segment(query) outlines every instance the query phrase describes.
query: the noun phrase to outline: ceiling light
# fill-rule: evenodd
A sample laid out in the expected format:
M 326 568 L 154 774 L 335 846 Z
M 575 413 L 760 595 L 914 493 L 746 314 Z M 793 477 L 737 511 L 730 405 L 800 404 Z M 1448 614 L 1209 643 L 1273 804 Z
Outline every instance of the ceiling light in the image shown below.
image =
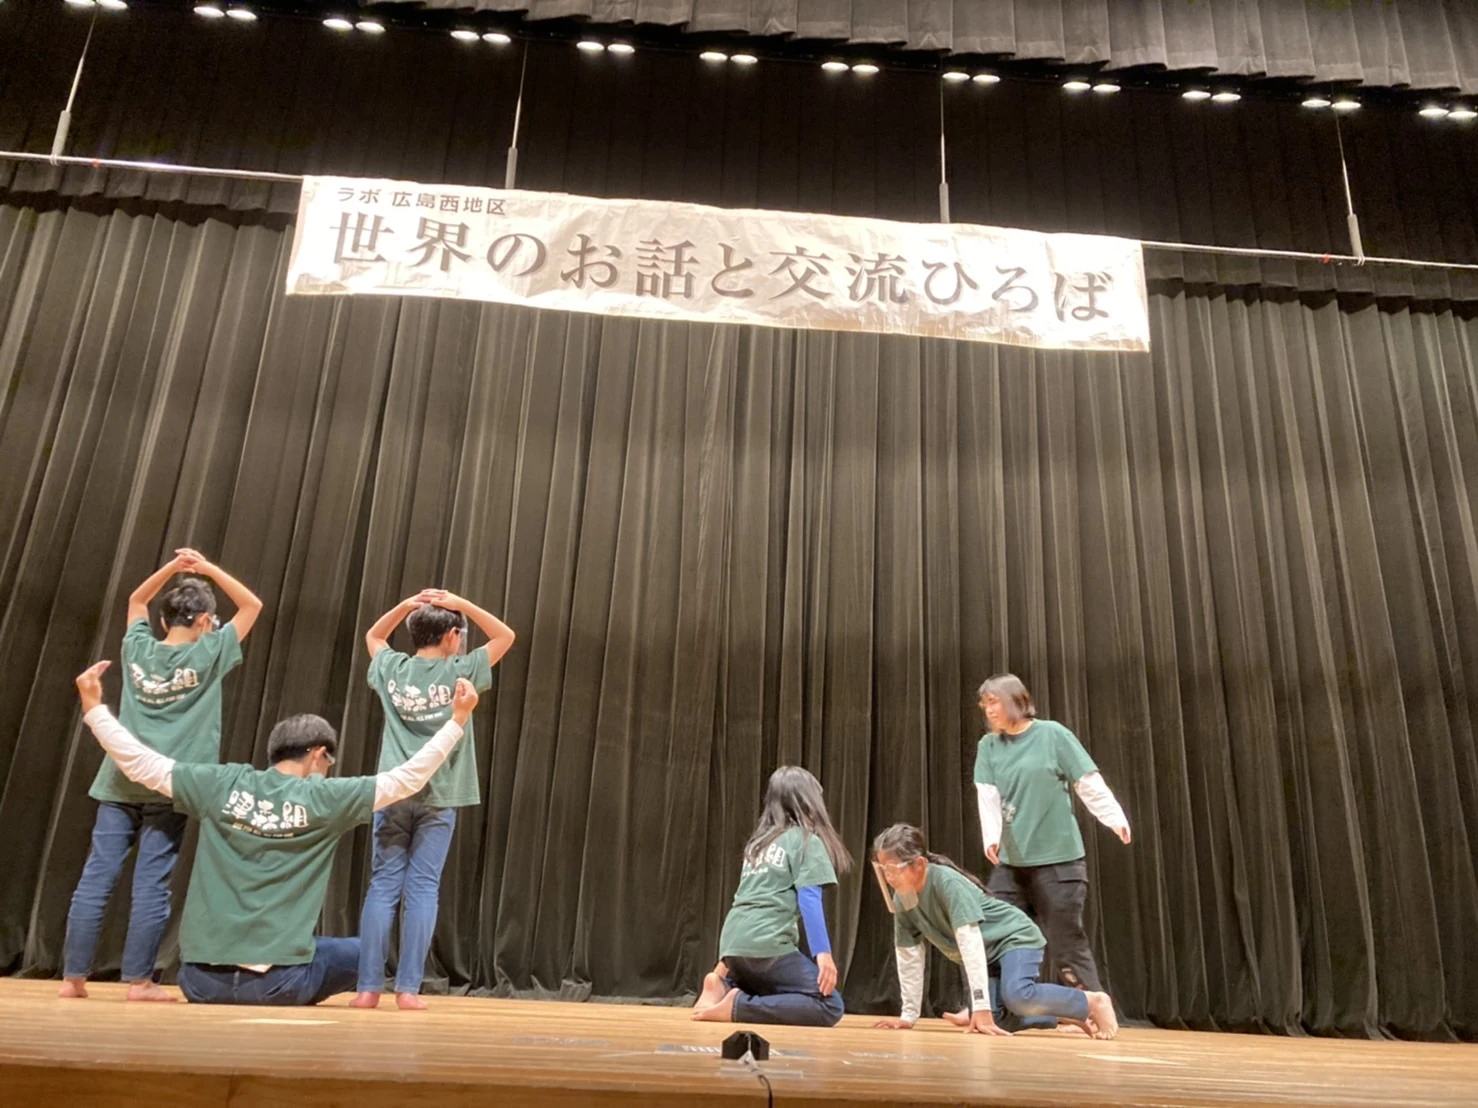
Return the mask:
M 1419 111 L 1419 115 L 1425 118 L 1439 119 L 1447 117 L 1450 113 L 1449 109 L 1440 105 L 1430 104 L 1422 107 Z
M 214 4 L 197 4 L 193 9 L 195 14 L 210 19 L 216 19 L 224 17 L 225 13 L 223 9 Z
M 1310 109 L 1320 109 L 1329 108 L 1332 102 L 1328 99 L 1321 96 L 1316 95 L 1308 98 L 1302 102 L 1302 107 Z
M 595 40 L 586 40 L 579 41 L 576 45 L 579 50 L 589 53 L 597 53 L 602 52 L 606 49 L 605 44 Z
M 122 10 L 128 7 L 126 0 L 97 0 L 98 6 L 111 10 Z
M 753 54 L 734 54 L 730 60 L 733 64 L 744 66 L 757 64 L 758 58 Z
M 1093 86 L 1089 82 L 1081 80 L 1074 79 L 1064 82 L 1062 88 L 1069 93 L 1079 93 L 1089 91 Z
M 997 74 L 986 72 L 982 72 L 974 75 L 972 79 L 974 83 L 982 85 L 993 85 L 1001 82 L 1001 77 Z
M 506 45 L 512 42 L 510 35 L 500 32 L 488 32 L 481 35 L 482 40 L 488 43 L 496 45 Z
M 970 78 L 969 74 L 963 71 L 955 70 L 945 71 L 942 75 L 942 79 L 946 81 L 955 83 L 968 81 Z
M 1478 117 L 1478 112 L 1468 107 L 1460 107 L 1452 109 L 1447 118 L 1454 121 L 1466 122 L 1471 121 Z
M 376 35 L 385 33 L 386 29 L 384 25 L 374 20 L 360 20 L 355 23 L 356 30 L 369 34 Z
M 65 0 L 69 5 L 82 8 L 90 8 L 95 6 L 95 0 Z
M 715 64 L 729 62 L 729 56 L 720 51 L 705 51 L 700 54 L 700 59 L 706 62 Z
M 823 70 L 829 72 L 846 72 L 849 68 L 847 63 L 835 60 L 829 60 L 822 63 Z
M 1359 109 L 1361 105 L 1357 100 L 1346 98 L 1342 98 L 1333 102 L 1332 106 L 1333 110 L 1343 112 L 1351 112 Z
M 1200 89 L 1187 89 L 1182 94 L 1182 98 L 1191 101 L 1204 101 L 1210 99 L 1212 94 L 1208 90 Z
M 864 76 L 870 76 L 879 72 L 879 68 L 876 64 L 865 62 L 852 65 L 851 69 L 853 73 Z
M 1225 90 L 1214 93 L 1211 99 L 1215 103 L 1235 103 L 1241 99 L 1241 94 L 1234 91 Z
M 249 9 L 241 7 L 234 7 L 227 9 L 226 14 L 228 17 L 241 22 L 249 22 L 256 21 L 258 17 L 254 12 Z
M 352 31 L 354 27 L 354 23 L 344 17 L 332 16 L 323 20 L 324 26 L 337 31 Z
M 1120 92 L 1121 86 L 1116 83 L 1110 82 L 1101 82 L 1093 85 L 1092 91 L 1099 94 L 1110 94 Z
M 450 32 L 451 36 L 455 39 L 466 42 L 478 42 L 481 36 L 474 30 L 464 29 L 455 29 Z
M 635 50 L 634 46 L 628 43 L 622 42 L 617 42 L 609 45 L 607 49 L 611 53 L 624 56 L 628 56 L 634 54 Z

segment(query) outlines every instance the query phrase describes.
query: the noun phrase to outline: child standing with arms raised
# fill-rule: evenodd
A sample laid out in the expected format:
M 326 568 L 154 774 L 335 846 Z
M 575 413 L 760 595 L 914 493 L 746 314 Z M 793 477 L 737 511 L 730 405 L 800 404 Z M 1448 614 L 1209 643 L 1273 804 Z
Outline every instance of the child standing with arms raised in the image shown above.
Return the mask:
M 745 849 L 741 879 L 721 934 L 719 964 L 706 977 L 692 1017 L 697 1020 L 834 1027 L 844 1012 L 822 908 L 821 887 L 836 884 L 837 872 L 850 870 L 851 859 L 827 814 L 820 782 L 804 768 L 783 765 L 768 781 L 761 818 Z M 798 920 L 804 923 L 808 946 L 815 961 L 798 951 Z
M 456 809 L 481 803 L 472 722 L 468 720 L 462 740 L 421 792 L 374 812 L 372 874 L 361 917 L 360 973 L 354 1007 L 375 1008 L 384 985 L 389 936 L 397 907 L 402 908 L 400 953 L 395 985 L 399 1009 L 424 1010 L 419 994 L 438 912 L 439 883 L 456 821 Z M 467 679 L 481 693 L 491 685 L 491 669 L 514 643 L 515 633 L 499 619 L 474 604 L 444 590 L 429 589 L 403 601 L 380 618 L 365 635 L 371 659 L 367 681 L 380 697 L 385 715 L 380 762 L 382 773 L 414 756 L 451 717 L 453 693 L 458 678 Z M 415 651 L 408 655 L 391 649 L 387 638 L 404 619 Z M 487 645 L 463 654 L 468 618 L 489 636 Z
M 221 686 L 224 676 L 242 661 L 241 643 L 259 616 L 263 603 L 246 587 L 192 549 L 182 549 L 130 594 L 122 650 L 123 685 L 120 723 L 150 749 L 181 764 L 219 762 L 221 734 Z M 66 930 L 61 998 L 83 998 L 108 902 L 131 850 L 138 847 L 122 970 L 130 1000 L 169 1001 L 176 999 L 154 982 L 155 961 L 170 913 L 170 881 L 187 821 L 164 795 L 127 779 L 109 759 L 103 760 L 89 794 L 99 802 L 89 854 L 71 902 Z M 217 619 L 215 594 L 203 577 L 213 578 L 238 610 L 224 628 Z M 156 638 L 149 619 L 149 605 L 175 573 L 192 574 L 165 591 L 158 611 L 163 638 Z

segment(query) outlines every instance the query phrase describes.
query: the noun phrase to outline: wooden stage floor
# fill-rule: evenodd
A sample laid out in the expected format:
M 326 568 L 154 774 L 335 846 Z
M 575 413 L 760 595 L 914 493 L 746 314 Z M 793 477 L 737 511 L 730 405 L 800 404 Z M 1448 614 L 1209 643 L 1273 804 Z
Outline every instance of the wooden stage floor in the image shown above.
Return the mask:
M 0 1105 L 136 1105 L 151 1108 L 200 1108 L 295 1105 L 365 1108 L 409 1104 L 637 1105 L 766 1104 L 766 1092 L 753 1075 L 717 1057 L 717 1046 L 735 1026 L 695 1024 L 678 1008 L 431 997 L 425 1013 L 349 1010 L 342 999 L 315 1009 L 237 1008 L 125 1003 L 121 985 L 94 985 L 86 1002 L 55 999 L 56 982 L 0 980 Z M 908 1033 L 875 1031 L 866 1017 L 849 1017 L 836 1030 L 762 1029 L 775 1052 L 764 1066 L 778 1105 L 817 1108 L 854 1104 L 1087 1105 L 1472 1105 L 1478 1102 L 1478 1047 L 1206 1034 L 1129 1029 L 1108 1043 L 1043 1031 L 1006 1039 L 966 1036 L 933 1020 Z

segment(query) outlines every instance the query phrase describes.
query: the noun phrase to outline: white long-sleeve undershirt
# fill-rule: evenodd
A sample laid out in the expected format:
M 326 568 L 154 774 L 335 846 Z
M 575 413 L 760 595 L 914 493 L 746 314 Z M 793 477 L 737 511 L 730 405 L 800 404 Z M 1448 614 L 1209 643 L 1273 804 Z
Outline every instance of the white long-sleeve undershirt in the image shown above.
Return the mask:
M 912 947 L 896 946 L 895 951 L 902 1004 L 901 1017 L 904 1022 L 911 1024 L 918 1022 L 921 1013 L 926 957 L 924 946 L 920 944 Z
M 98 741 L 126 777 L 167 797 L 172 797 L 174 760 L 147 747 L 118 722 L 106 706 L 99 705 L 88 712 L 83 719 Z M 416 754 L 393 769 L 376 775 L 374 809 L 378 810 L 419 792 L 443 763 L 463 733 L 463 727 L 454 720 L 448 720 Z
M 956 941 L 967 978 L 970 997 L 971 1012 L 990 1011 L 989 990 L 989 969 L 983 937 L 978 924 L 970 923 L 957 929 L 955 933 Z
M 1120 804 L 1106 783 L 1101 773 L 1094 772 L 1086 775 L 1076 782 L 1075 790 L 1087 809 L 1103 824 L 1113 830 L 1128 827 L 1128 822 Z

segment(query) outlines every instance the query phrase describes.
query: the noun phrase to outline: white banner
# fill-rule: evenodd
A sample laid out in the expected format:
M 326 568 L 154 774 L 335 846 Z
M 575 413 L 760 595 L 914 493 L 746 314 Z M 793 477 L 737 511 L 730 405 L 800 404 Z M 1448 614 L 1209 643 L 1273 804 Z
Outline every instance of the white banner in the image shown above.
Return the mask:
M 1148 351 L 1148 318 L 1141 249 L 1138 242 L 1105 236 L 1050 234 L 963 224 L 919 224 L 803 213 L 723 209 L 697 205 L 336 177 L 305 178 L 286 287 L 292 295 L 387 295 L 445 297 L 623 316 L 931 336 L 1049 348 Z

